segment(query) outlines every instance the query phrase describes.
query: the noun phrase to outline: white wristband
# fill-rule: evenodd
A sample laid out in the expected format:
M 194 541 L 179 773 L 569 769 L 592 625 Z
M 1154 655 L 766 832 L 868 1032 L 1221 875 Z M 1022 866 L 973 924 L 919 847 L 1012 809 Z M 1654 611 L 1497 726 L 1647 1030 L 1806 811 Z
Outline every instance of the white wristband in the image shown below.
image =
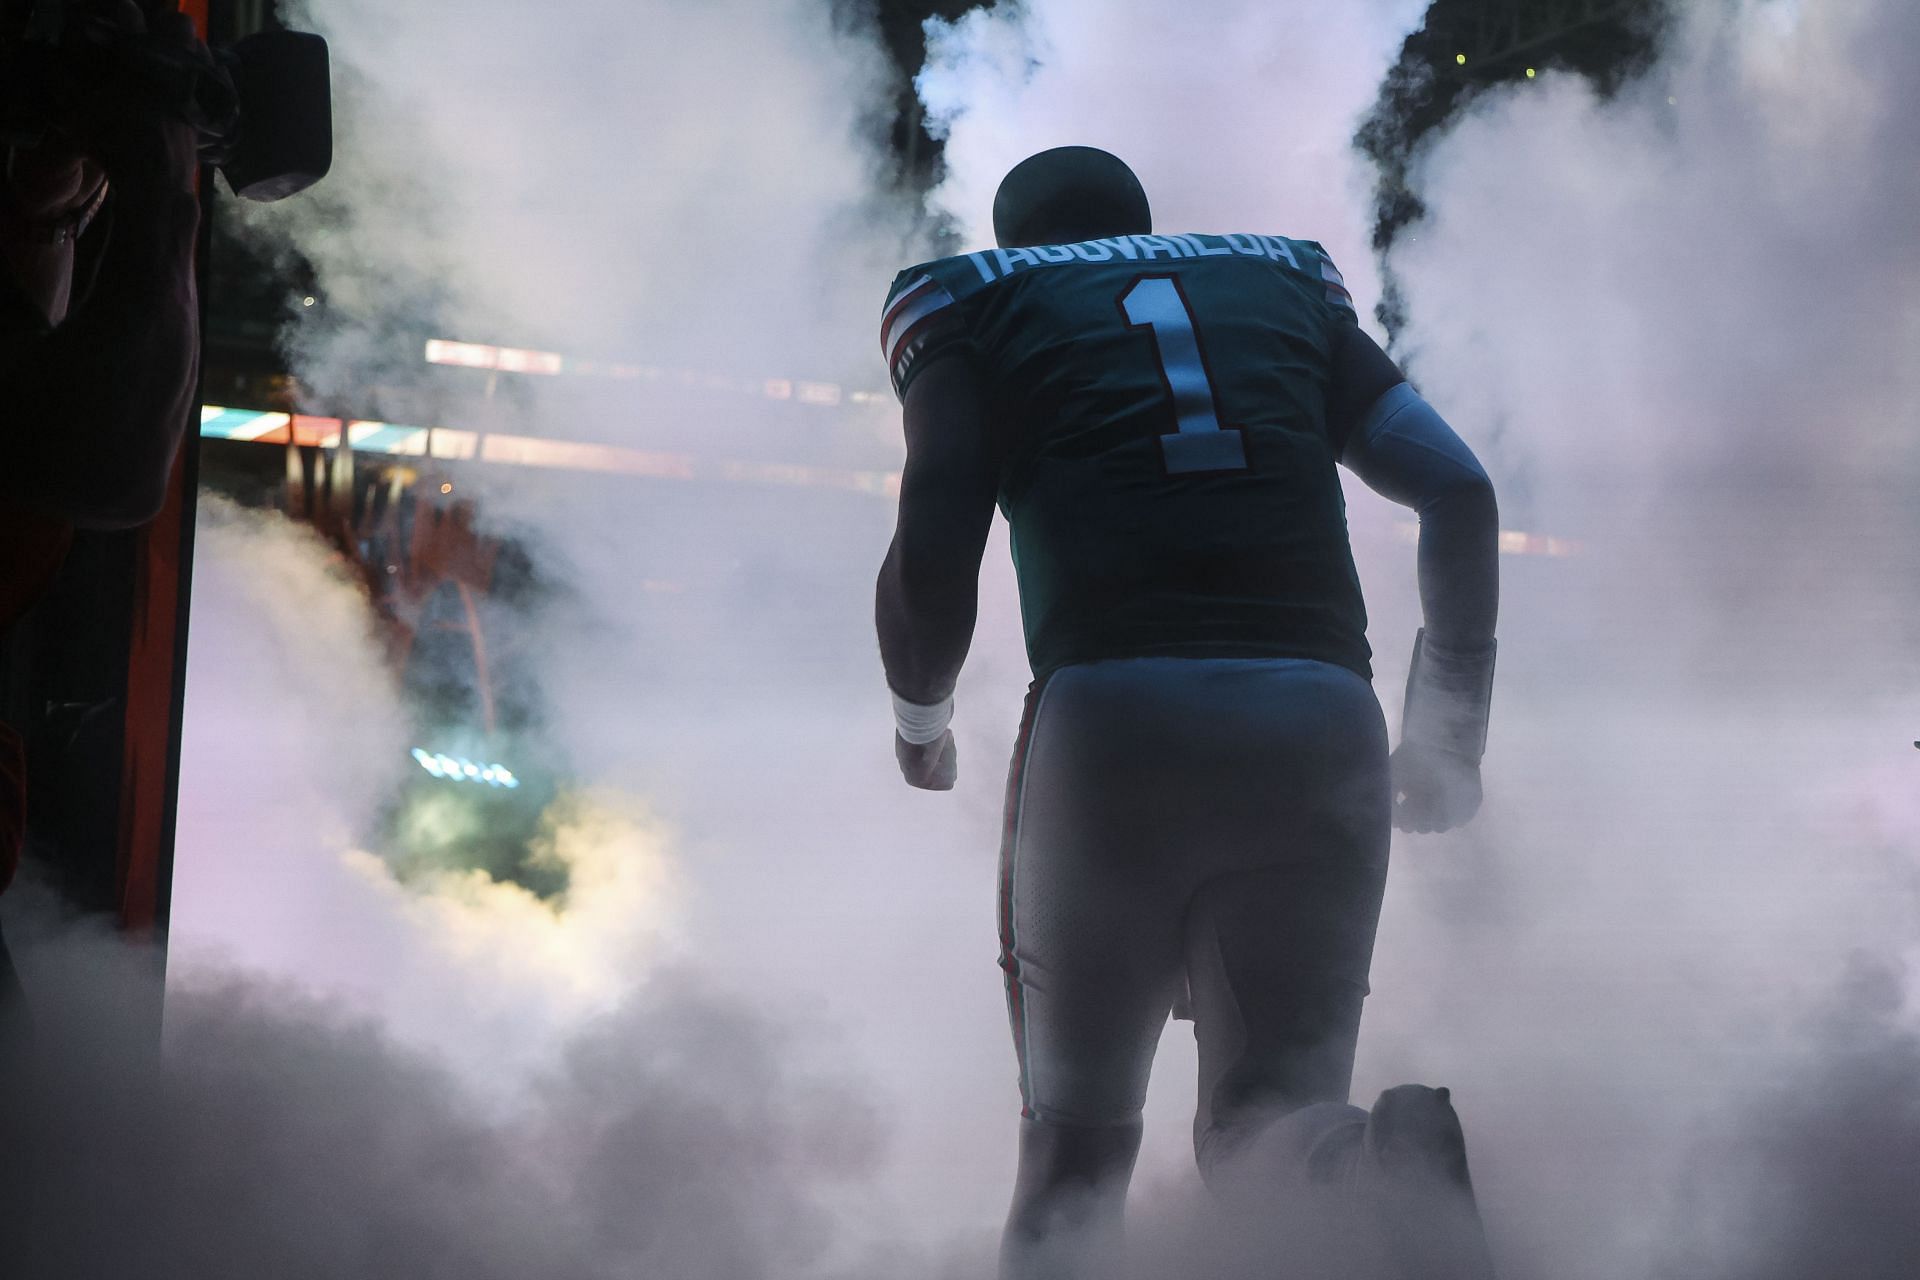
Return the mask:
M 939 739 L 946 731 L 952 718 L 954 700 L 951 695 L 939 703 L 931 705 L 912 703 L 893 693 L 892 698 L 897 731 L 903 740 L 912 745 L 926 745 Z

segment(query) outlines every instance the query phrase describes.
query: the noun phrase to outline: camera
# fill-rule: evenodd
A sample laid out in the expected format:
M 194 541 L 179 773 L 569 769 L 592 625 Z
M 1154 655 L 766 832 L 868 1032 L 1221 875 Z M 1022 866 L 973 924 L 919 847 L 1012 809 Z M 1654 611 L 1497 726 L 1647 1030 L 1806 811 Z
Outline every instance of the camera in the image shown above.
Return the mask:
M 0 0 L 0 148 L 32 148 L 59 134 L 89 95 L 135 96 L 184 122 L 198 133 L 202 163 L 217 166 L 236 195 L 256 201 L 274 201 L 302 192 L 326 175 L 333 159 L 330 66 L 326 41 L 317 35 L 279 30 L 261 32 L 210 52 L 196 42 L 168 35 L 186 23 L 174 0 Z

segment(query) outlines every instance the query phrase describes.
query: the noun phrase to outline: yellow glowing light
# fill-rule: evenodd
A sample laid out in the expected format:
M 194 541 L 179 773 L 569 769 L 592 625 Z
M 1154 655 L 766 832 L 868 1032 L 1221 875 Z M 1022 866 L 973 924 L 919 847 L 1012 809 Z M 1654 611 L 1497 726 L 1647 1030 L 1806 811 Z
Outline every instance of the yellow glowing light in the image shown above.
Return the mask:
M 440 492 L 443 494 L 449 494 L 453 491 L 454 487 L 451 482 L 443 482 L 440 486 Z
M 673 834 L 626 796 L 613 793 L 562 794 L 541 818 L 541 831 L 529 844 L 536 865 L 564 868 L 570 886 L 562 899 L 543 901 L 518 884 L 497 881 L 484 870 L 436 869 L 402 884 L 385 858 L 365 850 L 350 850 L 342 858 L 356 879 L 387 900 L 391 910 L 439 953 L 481 975 L 507 971 L 498 957 L 511 956 L 512 980 L 540 998 L 540 1008 L 569 1024 L 611 1011 L 636 984 L 635 963 L 645 966 L 649 953 L 674 938 L 685 894 Z M 463 802 L 456 788 L 442 789 L 443 814 L 456 814 Z
M 1463 66 L 1467 63 L 1467 57 L 1465 53 L 1460 53 L 1456 55 L 1456 64 Z
M 1526 69 L 1525 74 L 1528 79 L 1532 79 L 1536 78 L 1537 73 L 1535 68 L 1530 67 Z

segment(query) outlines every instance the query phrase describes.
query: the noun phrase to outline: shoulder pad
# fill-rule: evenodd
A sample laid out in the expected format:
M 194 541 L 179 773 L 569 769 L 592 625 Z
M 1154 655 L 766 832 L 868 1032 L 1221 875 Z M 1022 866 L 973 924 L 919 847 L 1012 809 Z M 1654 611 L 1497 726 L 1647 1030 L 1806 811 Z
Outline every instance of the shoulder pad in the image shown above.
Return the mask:
M 1323 246 L 1316 241 L 1299 241 L 1301 245 L 1310 251 L 1318 263 L 1318 273 L 1325 289 L 1326 300 L 1329 304 L 1356 314 L 1357 310 L 1352 294 L 1346 285 L 1342 275 Z
M 896 276 L 883 309 L 881 324 L 881 348 L 896 395 L 903 399 L 914 372 L 939 351 L 970 341 L 960 301 L 971 290 L 961 270 L 973 274 L 965 259 L 947 258 L 907 269 Z

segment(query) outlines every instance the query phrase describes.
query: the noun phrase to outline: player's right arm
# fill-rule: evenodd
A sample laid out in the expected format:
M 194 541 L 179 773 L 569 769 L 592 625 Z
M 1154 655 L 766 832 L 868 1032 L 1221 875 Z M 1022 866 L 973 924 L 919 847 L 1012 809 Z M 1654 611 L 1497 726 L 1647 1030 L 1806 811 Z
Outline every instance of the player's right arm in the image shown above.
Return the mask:
M 1349 325 L 1337 337 L 1329 415 L 1342 462 L 1379 494 L 1417 511 L 1420 522 L 1418 572 L 1424 622 L 1409 677 L 1401 745 L 1394 755 L 1395 823 L 1407 831 L 1447 830 L 1470 819 L 1480 802 L 1479 762 L 1484 750 L 1493 671 L 1498 600 L 1498 511 L 1492 483 L 1474 454 L 1364 331 Z
M 972 639 L 977 609 L 977 578 L 994 511 L 1000 461 L 985 392 L 953 296 L 929 277 L 903 278 L 883 315 L 882 340 L 894 386 L 902 401 L 906 449 L 894 537 L 876 583 L 876 624 L 879 646 L 896 716 L 895 756 L 910 786 L 943 791 L 953 787 L 957 760 L 949 723 L 955 686 Z

